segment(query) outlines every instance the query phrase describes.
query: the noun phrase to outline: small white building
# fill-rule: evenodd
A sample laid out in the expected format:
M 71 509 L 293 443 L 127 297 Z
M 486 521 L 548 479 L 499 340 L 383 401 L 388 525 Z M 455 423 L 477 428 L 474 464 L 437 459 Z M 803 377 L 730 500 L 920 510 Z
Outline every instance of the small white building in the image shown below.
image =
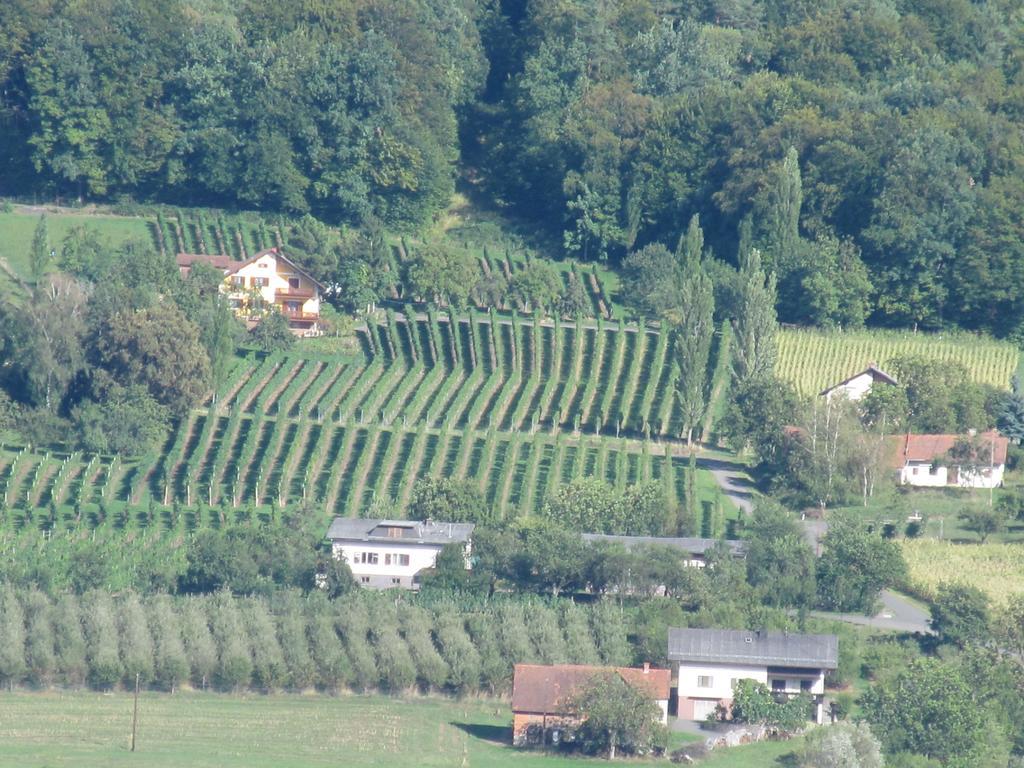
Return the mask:
M 979 488 L 990 489 L 1002 486 L 1009 440 L 993 431 L 977 435 L 933 434 L 908 434 L 890 439 L 894 447 L 892 465 L 896 472 L 898 484 L 919 487 L 942 487 Z M 970 464 L 950 457 L 950 451 L 957 446 L 958 441 L 967 441 Z
M 897 385 L 896 379 L 873 364 L 863 370 L 844 380 L 822 391 L 819 395 L 829 400 L 834 396 L 841 393 L 849 400 L 853 402 L 858 401 L 867 395 L 875 384 L 880 382 L 889 385 Z
M 434 567 L 439 553 L 447 544 L 458 543 L 464 547 L 466 569 L 471 568 L 469 559 L 473 524 L 421 521 L 335 518 L 326 535 L 331 542 L 333 557 L 344 560 L 361 586 L 379 589 L 396 588 L 419 589 L 419 572 Z
M 732 702 L 734 684 L 745 678 L 762 683 L 779 696 L 793 696 L 803 693 L 810 694 L 814 703 L 814 720 L 820 724 L 824 721 L 823 703 L 826 671 L 836 669 L 838 662 L 838 638 L 834 635 L 805 635 L 762 631 L 670 628 L 668 639 L 668 659 L 677 665 L 678 718 L 702 721 L 715 712 L 717 705 L 729 708 Z

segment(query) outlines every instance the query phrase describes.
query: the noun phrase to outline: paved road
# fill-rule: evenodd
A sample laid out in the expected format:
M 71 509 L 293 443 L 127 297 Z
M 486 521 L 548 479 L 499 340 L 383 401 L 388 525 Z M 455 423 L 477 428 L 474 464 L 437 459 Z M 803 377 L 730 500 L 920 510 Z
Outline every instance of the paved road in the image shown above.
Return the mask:
M 715 480 L 729 499 L 747 515 L 751 514 L 753 507 L 752 499 L 753 493 L 753 486 L 745 475 L 745 471 L 742 465 L 717 459 L 697 458 L 697 467 L 711 472 Z
M 860 614 L 840 614 L 814 611 L 809 614 L 815 617 L 833 619 L 859 625 L 902 632 L 915 632 L 925 634 L 933 634 L 929 624 L 930 613 L 926 610 L 921 608 L 904 596 L 891 590 L 884 590 L 881 595 L 882 609 L 874 616 L 870 617 Z

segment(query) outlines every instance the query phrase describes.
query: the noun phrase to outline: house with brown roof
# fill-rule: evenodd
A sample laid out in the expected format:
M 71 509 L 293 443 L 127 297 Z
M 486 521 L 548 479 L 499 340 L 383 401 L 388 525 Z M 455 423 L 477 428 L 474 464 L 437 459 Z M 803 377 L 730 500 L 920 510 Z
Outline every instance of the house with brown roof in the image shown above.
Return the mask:
M 196 263 L 206 264 L 225 275 L 219 291 L 225 295 L 236 314 L 253 327 L 267 311 L 279 311 L 286 317 L 293 334 L 301 336 L 320 336 L 320 305 L 323 286 L 276 247 L 259 252 L 245 261 L 235 261 L 228 255 L 188 254 L 177 254 L 176 260 L 181 276 L 186 277 Z
M 834 396 L 841 394 L 851 401 L 858 401 L 870 393 L 873 386 L 878 383 L 889 385 L 897 385 L 896 379 L 873 364 L 869 364 L 865 369 L 822 391 L 819 395 L 829 400 Z
M 623 680 L 658 704 L 661 711 L 661 723 L 667 723 L 671 676 L 670 670 L 652 668 L 646 664 L 641 668 L 607 667 L 580 665 L 547 665 L 515 664 L 512 701 L 513 719 L 513 744 L 520 746 L 545 743 L 552 739 L 557 740 L 564 729 L 576 727 L 583 721 L 573 706 L 573 701 L 596 675 L 611 673 L 620 675 Z
M 891 466 L 896 473 L 899 484 L 923 487 L 995 488 L 1002 486 L 1009 440 L 993 431 L 973 435 L 939 434 L 908 434 L 889 438 Z

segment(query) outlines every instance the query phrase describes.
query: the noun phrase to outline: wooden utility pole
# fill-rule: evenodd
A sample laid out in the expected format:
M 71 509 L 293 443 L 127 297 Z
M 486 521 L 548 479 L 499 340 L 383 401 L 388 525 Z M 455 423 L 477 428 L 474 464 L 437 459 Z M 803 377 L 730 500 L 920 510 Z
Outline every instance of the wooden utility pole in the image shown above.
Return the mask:
M 135 753 L 138 706 L 138 702 L 140 679 L 140 673 L 137 672 L 135 682 L 132 725 L 131 746 L 131 752 Z

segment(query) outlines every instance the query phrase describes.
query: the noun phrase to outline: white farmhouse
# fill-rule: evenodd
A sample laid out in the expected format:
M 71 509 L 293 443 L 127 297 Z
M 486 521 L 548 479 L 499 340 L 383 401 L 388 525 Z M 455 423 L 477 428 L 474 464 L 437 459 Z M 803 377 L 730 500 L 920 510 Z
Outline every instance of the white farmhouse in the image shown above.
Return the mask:
M 457 543 L 463 546 L 466 559 L 466 568 L 469 569 L 470 539 L 474 524 L 397 520 L 382 520 L 351 518 L 334 518 L 326 536 L 331 542 L 333 557 L 345 560 L 356 579 L 362 586 L 379 589 L 395 588 L 418 589 L 420 571 L 434 567 L 439 553 L 448 544 Z
M 897 385 L 896 379 L 873 364 L 863 370 L 844 380 L 822 391 L 820 395 L 828 400 L 840 393 L 853 402 L 859 401 L 869 393 L 874 385 L 880 382 L 889 385 Z
M 745 678 L 762 683 L 779 696 L 793 696 L 803 693 L 810 694 L 814 703 L 814 720 L 823 724 L 824 679 L 827 671 L 836 669 L 838 662 L 838 638 L 834 635 L 804 635 L 761 631 L 670 628 L 668 638 L 668 659 L 677 665 L 678 718 L 682 719 L 703 720 L 713 713 L 718 705 L 728 708 L 732 702 L 734 684 Z
M 194 264 L 203 263 L 219 271 L 225 276 L 219 291 L 226 296 L 233 311 L 250 325 L 255 325 L 264 312 L 274 310 L 281 312 L 288 321 L 292 333 L 298 336 L 316 336 L 321 334 L 320 316 L 322 285 L 277 248 L 272 248 L 260 252 L 243 261 L 235 261 L 226 255 L 188 254 L 183 253 L 175 256 L 181 276 L 186 277 Z
M 896 472 L 898 484 L 922 487 L 953 487 L 990 489 L 1002 486 L 1009 440 L 993 431 L 980 434 L 964 436 L 952 434 L 908 434 L 889 438 L 894 448 L 892 455 L 892 465 Z M 957 446 L 958 441 L 965 442 L 969 463 L 950 457 L 950 451 Z

